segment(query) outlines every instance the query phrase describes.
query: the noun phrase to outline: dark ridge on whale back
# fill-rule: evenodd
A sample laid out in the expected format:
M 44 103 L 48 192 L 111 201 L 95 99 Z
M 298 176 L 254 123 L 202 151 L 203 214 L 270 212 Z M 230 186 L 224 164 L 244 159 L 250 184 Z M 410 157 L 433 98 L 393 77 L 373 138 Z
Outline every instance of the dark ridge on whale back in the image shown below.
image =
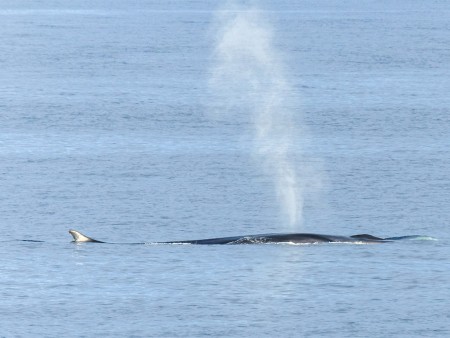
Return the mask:
M 351 236 L 349 236 L 356 239 L 367 240 L 385 240 L 384 238 L 380 238 L 369 234 L 360 234 Z
M 274 233 L 276 234 L 262 234 L 239 236 L 225 237 L 190 240 L 174 241 L 162 242 L 165 244 L 202 244 L 206 245 L 221 244 L 252 244 L 275 243 L 307 243 L 330 242 L 334 242 L 337 240 L 333 238 L 330 238 L 334 236 L 329 236 L 317 234 L 291 233 L 286 234 L 282 233 L 280 234 Z
M 194 240 L 169 241 L 163 242 L 152 242 L 156 244 L 195 244 L 200 245 L 229 244 L 253 244 L 276 243 L 295 243 L 299 244 L 318 243 L 346 243 L 365 242 L 369 243 L 380 242 L 385 242 L 385 239 L 366 234 L 363 234 L 351 236 L 343 236 L 327 235 L 311 233 L 274 233 L 272 234 L 261 234 L 241 236 L 210 238 Z

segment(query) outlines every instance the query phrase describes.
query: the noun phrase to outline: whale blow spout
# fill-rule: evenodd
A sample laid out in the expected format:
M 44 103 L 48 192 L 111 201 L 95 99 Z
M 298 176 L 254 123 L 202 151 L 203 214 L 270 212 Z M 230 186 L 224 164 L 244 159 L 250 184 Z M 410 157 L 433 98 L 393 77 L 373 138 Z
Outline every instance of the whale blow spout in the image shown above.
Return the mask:
M 69 233 L 73 236 L 74 242 L 78 243 L 83 242 L 89 242 L 100 243 L 104 243 L 104 242 L 96 240 L 84 235 L 81 233 L 75 230 L 69 230 Z

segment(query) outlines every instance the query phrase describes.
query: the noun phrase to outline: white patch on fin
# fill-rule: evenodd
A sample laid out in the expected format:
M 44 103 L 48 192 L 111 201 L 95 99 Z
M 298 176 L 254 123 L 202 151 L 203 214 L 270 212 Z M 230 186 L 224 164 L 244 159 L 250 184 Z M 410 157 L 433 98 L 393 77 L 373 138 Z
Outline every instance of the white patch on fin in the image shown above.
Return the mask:
M 73 236 L 74 240 L 74 242 L 100 242 L 96 240 L 86 236 L 79 232 L 75 230 L 69 230 L 69 233 Z

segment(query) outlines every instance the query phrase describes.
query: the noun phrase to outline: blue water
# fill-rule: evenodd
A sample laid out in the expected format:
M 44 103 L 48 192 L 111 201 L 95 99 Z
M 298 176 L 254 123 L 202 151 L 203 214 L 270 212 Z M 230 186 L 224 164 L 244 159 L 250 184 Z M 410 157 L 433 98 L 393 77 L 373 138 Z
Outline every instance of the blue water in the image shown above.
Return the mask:
M 450 4 L 444 1 L 303 1 L 293 5 L 290 1 L 262 1 L 249 7 L 222 6 L 206 1 L 73 1 L 69 2 L 14 0 L 0 3 L 0 258 L 0 337 L 92 337 L 305 336 L 353 337 L 420 336 L 448 336 L 450 332 L 450 255 L 448 225 L 450 217 L 450 131 Z M 295 168 L 303 202 L 301 220 L 289 225 L 275 187 L 272 166 L 258 156 L 255 141 L 254 114 L 258 114 L 257 93 L 243 82 L 224 92 L 210 85 L 220 64 L 217 53 L 224 22 L 233 25 L 233 18 L 244 9 L 259 16 L 245 33 L 270 32 L 270 44 L 264 47 L 274 57 L 264 67 L 280 66 L 279 78 L 289 84 L 276 94 L 277 108 L 290 112 L 289 156 L 282 160 Z M 67 231 L 72 227 L 95 238 L 112 242 L 163 241 L 290 231 L 345 235 L 368 233 L 382 237 L 418 234 L 432 236 L 438 240 L 408 241 L 378 245 L 323 244 L 319 245 L 230 245 L 226 246 L 73 244 Z M 245 58 L 242 74 L 256 62 Z

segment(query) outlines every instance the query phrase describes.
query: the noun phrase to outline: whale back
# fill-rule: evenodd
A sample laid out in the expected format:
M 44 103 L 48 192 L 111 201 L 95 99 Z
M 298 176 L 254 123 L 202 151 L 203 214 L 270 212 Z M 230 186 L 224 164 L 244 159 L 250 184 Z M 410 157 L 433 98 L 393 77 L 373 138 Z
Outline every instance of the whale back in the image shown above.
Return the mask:
M 164 242 L 151 242 L 151 244 L 203 244 L 207 245 L 218 244 L 253 244 L 276 243 L 312 244 L 317 243 L 375 243 L 390 242 L 395 240 L 408 239 L 423 239 L 425 236 L 406 236 L 383 238 L 378 237 L 368 234 L 359 234 L 351 236 L 340 236 L 306 233 L 276 233 L 274 234 L 263 234 L 242 236 L 211 238 L 202 239 Z M 72 236 L 75 243 L 93 242 L 94 243 L 108 243 L 106 242 L 100 241 L 87 236 L 75 230 L 69 230 L 69 232 Z M 146 244 L 144 243 L 125 243 L 128 244 Z
M 386 239 L 381 238 L 368 234 L 357 234 L 359 235 L 354 235 L 349 237 L 360 240 L 378 241 L 382 241 Z

